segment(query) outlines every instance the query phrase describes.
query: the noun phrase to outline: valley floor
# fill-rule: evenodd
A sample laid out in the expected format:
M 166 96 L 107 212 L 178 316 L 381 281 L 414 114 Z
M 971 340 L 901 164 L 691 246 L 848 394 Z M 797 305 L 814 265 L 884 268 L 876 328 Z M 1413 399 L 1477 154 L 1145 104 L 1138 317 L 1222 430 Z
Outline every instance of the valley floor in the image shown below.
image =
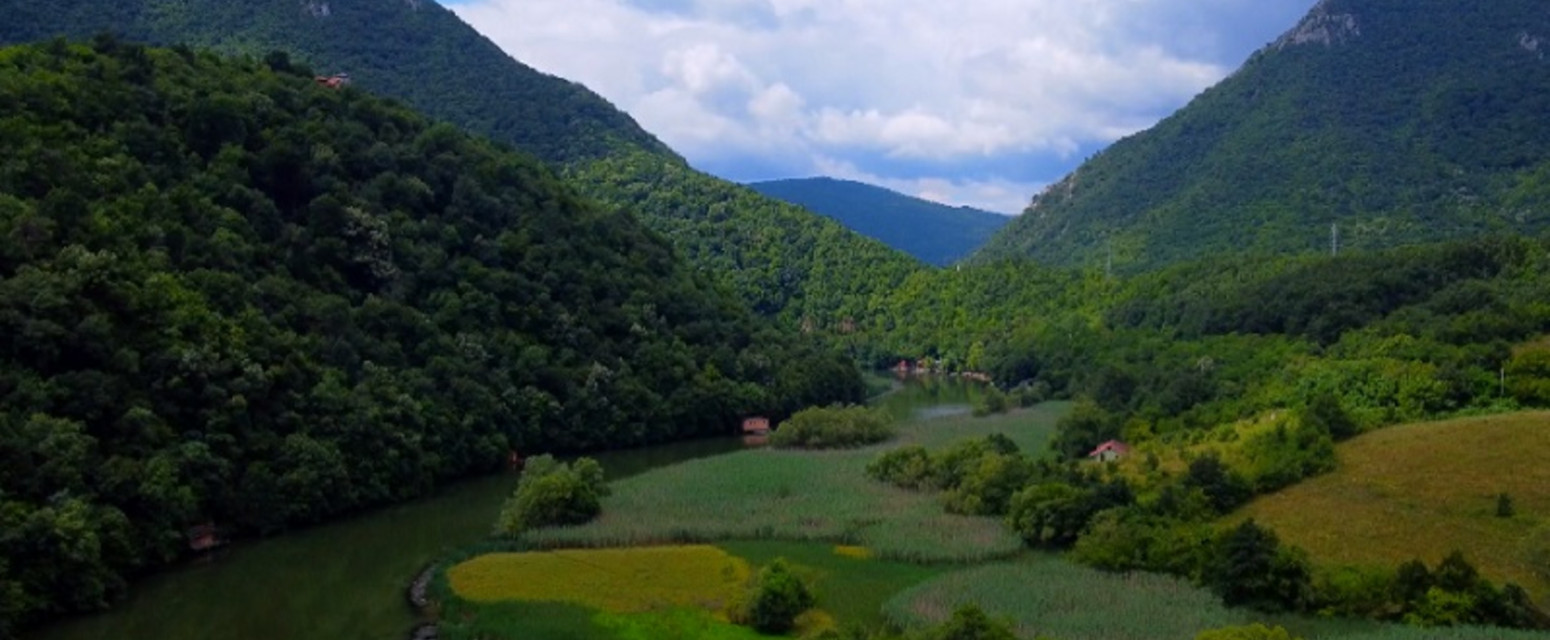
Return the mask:
M 1307 640 L 1526 640 L 1542 634 L 1494 629 L 1422 629 L 1367 621 L 1269 615 L 1224 607 L 1215 596 L 1180 579 L 1156 575 L 1107 573 L 1076 565 L 1058 556 L 1025 551 L 997 519 L 946 515 L 930 494 L 897 491 L 865 477 L 864 466 L 881 451 L 914 443 L 936 447 L 966 438 L 1004 432 L 1027 452 L 1047 451 L 1056 420 L 1070 411 L 1068 404 L 1052 403 L 1007 415 L 979 418 L 960 416 L 906 422 L 895 440 L 875 447 L 837 452 L 750 450 L 680 463 L 616 482 L 599 519 L 584 526 L 532 531 L 523 542 L 541 549 L 600 549 L 473 556 L 446 572 L 439 585 L 446 603 L 441 622 L 448 638 L 680 638 L 736 639 L 757 637 L 727 621 L 725 605 L 739 593 L 734 579 L 779 556 L 816 587 L 819 608 L 798 626 L 805 633 L 884 622 L 912 626 L 943 621 L 960 604 L 971 602 L 1015 624 L 1021 637 L 1069 640 L 1191 640 L 1202 630 L 1259 622 L 1283 626 Z M 1304 494 L 1331 501 L 1342 495 L 1371 506 L 1373 519 L 1387 518 L 1385 502 L 1350 490 L 1351 477 L 1359 473 L 1388 477 L 1410 469 L 1415 488 L 1398 480 L 1363 480 L 1395 497 L 1406 490 L 1435 501 L 1439 529 L 1458 518 L 1533 529 L 1539 522 L 1523 515 L 1517 524 L 1491 522 L 1494 494 L 1510 491 L 1525 511 L 1541 512 L 1550 482 L 1535 472 L 1518 474 L 1505 451 L 1471 459 L 1496 437 L 1511 440 L 1550 418 L 1550 414 L 1523 414 L 1392 429 L 1352 441 L 1342 447 L 1342 471 L 1255 503 L 1252 512 L 1303 545 L 1295 520 L 1280 522 L 1279 502 Z M 601 581 L 581 591 L 568 587 L 547 590 L 524 571 L 559 561 Z M 1351 503 L 1315 503 L 1309 496 L 1285 510 L 1317 513 L 1326 520 L 1307 528 L 1332 527 Z M 678 579 L 691 568 L 707 576 L 702 593 Z M 651 563 L 680 555 L 689 562 Z M 1479 465 L 1493 466 L 1476 480 Z

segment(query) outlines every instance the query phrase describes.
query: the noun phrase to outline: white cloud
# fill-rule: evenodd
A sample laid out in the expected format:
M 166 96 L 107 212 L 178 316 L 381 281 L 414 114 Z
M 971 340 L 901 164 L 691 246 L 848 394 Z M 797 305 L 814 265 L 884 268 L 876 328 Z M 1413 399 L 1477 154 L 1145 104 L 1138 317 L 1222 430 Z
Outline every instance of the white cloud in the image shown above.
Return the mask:
M 1305 10 L 1314 0 L 821 0 L 467 0 L 452 9 L 513 56 L 542 70 L 584 83 L 636 117 L 641 124 L 698 165 L 711 164 L 735 180 L 827 172 L 826 158 L 845 157 L 855 173 L 949 198 L 1009 201 L 996 191 L 1055 179 L 1011 164 L 994 169 L 996 159 L 1042 154 L 1076 163 L 1078 154 L 1150 125 L 1229 72 L 1255 46 L 1292 25 L 1288 16 Z M 1202 35 L 1243 28 L 1236 24 L 1213 24 L 1214 19 L 1254 20 L 1263 37 Z M 911 163 L 911 176 L 883 168 L 888 161 Z M 1233 47 L 1216 43 L 1231 38 L 1253 43 Z M 970 164 L 979 175 L 952 175 Z

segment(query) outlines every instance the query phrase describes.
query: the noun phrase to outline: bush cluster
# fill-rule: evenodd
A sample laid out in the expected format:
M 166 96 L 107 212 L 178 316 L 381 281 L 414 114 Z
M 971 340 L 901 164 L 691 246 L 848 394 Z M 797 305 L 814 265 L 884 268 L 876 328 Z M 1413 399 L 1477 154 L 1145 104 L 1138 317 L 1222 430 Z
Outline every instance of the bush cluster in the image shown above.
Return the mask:
M 548 455 L 540 455 L 529 459 L 524 468 L 516 490 L 503 507 L 497 523 L 497 533 L 513 536 L 537 527 L 581 524 L 595 517 L 601 510 L 600 499 L 609 494 L 602 467 L 594 459 L 583 457 L 570 464 L 563 463 Z
M 775 447 L 790 448 L 823 449 L 857 447 L 884 441 L 894 437 L 893 418 L 885 410 L 861 406 L 812 407 L 798 412 L 779 424 L 770 441 Z

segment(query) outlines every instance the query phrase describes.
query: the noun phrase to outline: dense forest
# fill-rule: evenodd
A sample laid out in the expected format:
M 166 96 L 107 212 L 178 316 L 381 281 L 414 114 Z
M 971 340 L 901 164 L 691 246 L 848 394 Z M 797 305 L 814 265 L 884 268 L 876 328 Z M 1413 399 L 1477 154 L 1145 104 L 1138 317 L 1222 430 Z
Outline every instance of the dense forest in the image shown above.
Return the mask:
M 987 241 L 993 233 L 1012 220 L 1009 216 L 967 207 L 954 207 L 913 197 L 883 188 L 853 181 L 824 178 L 805 178 L 752 183 L 748 186 L 762 194 L 801 206 L 831 218 L 864 235 L 876 239 L 932 265 L 947 266 L 968 255 Z
M 1231 514 L 1251 499 L 1336 468 L 1335 444 L 1377 428 L 1444 417 L 1550 406 L 1550 249 L 1550 239 L 1489 238 L 1332 257 L 1238 258 L 1187 263 L 1129 278 L 1010 263 L 921 276 L 885 317 L 896 329 L 878 342 L 937 345 L 922 356 L 941 367 L 988 371 L 1006 391 L 985 394 L 980 414 L 1058 397 L 1078 400 L 1052 443 L 1057 460 L 1022 454 L 1000 440 L 970 441 L 938 452 L 910 446 L 877 458 L 870 470 L 877 479 L 913 489 L 939 491 L 949 512 L 1001 516 L 1034 547 L 1070 551 L 1070 558 L 1107 570 L 1172 573 L 1213 589 L 1231 606 L 1393 620 L 1426 626 L 1481 624 L 1550 629 L 1550 617 L 1532 601 L 1550 585 L 1493 583 L 1469 562 L 1467 547 L 1440 562 L 1357 568 L 1320 566 L 1254 521 L 1233 521 Z M 1115 438 L 1129 444 L 1131 455 L 1107 466 L 1087 463 L 1090 451 Z M 873 359 L 884 362 L 900 353 L 883 348 Z M 850 343 L 863 355 L 868 345 L 859 339 Z
M 1116 276 L 1012 262 L 916 275 L 877 307 L 879 311 L 862 335 L 834 337 L 863 359 L 880 366 L 905 358 L 927 359 L 946 369 L 986 371 L 1004 385 L 1036 384 L 1044 395 L 1091 396 L 1115 411 L 1148 417 L 1161 432 L 1176 418 L 1197 426 L 1216 426 L 1282 403 L 1298 405 L 1316 391 L 1336 391 L 1371 424 L 1491 405 L 1501 397 L 1500 371 L 1533 350 L 1513 347 L 1550 329 L 1550 271 L 1545 240 L 1506 236 L 1338 256 L 1239 257 L 1186 263 L 1135 276 Z
M 541 73 L 516 61 L 436 2 L 416 0 L 335 0 L 328 2 L 195 0 L 176 4 L 146 0 L 64 0 L 60 2 L 16 4 L 0 23 L 0 43 L 23 43 L 58 36 L 88 38 L 107 31 L 135 41 L 205 47 L 254 56 L 281 49 L 321 73 L 349 72 L 356 87 L 402 100 L 426 114 L 532 154 L 550 165 L 586 196 L 631 210 L 650 228 L 663 235 L 697 267 L 717 278 L 761 314 L 780 318 L 786 326 L 846 326 L 861 314 L 866 296 L 885 290 L 922 266 L 906 255 L 849 231 L 836 222 L 697 171 L 602 98 L 578 84 Z
M 0 148 L 0 347 L 0 629 L 51 615 L 100 607 L 123 587 L 125 576 L 186 554 L 190 526 L 213 522 L 223 535 L 267 532 L 425 493 L 442 481 L 496 468 L 513 449 L 523 452 L 628 446 L 730 431 L 750 411 L 781 417 L 810 404 L 857 400 L 863 387 L 851 361 L 773 328 L 676 256 L 669 243 L 630 216 L 588 204 L 536 161 L 354 89 L 327 90 L 283 53 L 233 62 L 185 48 L 153 49 L 100 36 L 88 46 L 58 41 L 0 50 Z
M 1036 197 L 1027 211 L 977 254 L 982 261 L 1022 256 L 1050 264 L 1095 267 L 1111 259 L 1118 270 L 1132 272 L 1204 256 L 1250 252 L 1266 254 L 1328 251 L 1335 223 L 1341 248 L 1378 248 L 1509 231 L 1535 233 L 1550 226 L 1550 159 L 1542 116 L 1550 106 L 1550 68 L 1540 43 L 1550 32 L 1550 15 L 1534 0 L 1505 0 L 1481 3 L 1458 0 L 1326 0 L 1286 36 L 1252 56 L 1242 68 L 1151 129 L 1115 143 Z

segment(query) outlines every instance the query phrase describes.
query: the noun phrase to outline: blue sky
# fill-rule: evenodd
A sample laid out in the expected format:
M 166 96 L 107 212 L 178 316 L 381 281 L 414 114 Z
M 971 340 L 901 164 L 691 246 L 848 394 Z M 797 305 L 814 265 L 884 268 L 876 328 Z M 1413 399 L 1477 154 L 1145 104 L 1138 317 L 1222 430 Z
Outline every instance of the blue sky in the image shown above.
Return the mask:
M 583 83 L 626 111 L 702 170 L 736 181 L 827 175 L 870 182 L 929 199 L 1015 214 L 1036 193 L 1115 140 L 1152 125 L 1237 68 L 1250 54 L 1292 27 L 1316 0 L 609 0 L 458 0 L 447 3 L 456 13 L 514 57 L 540 70 Z

